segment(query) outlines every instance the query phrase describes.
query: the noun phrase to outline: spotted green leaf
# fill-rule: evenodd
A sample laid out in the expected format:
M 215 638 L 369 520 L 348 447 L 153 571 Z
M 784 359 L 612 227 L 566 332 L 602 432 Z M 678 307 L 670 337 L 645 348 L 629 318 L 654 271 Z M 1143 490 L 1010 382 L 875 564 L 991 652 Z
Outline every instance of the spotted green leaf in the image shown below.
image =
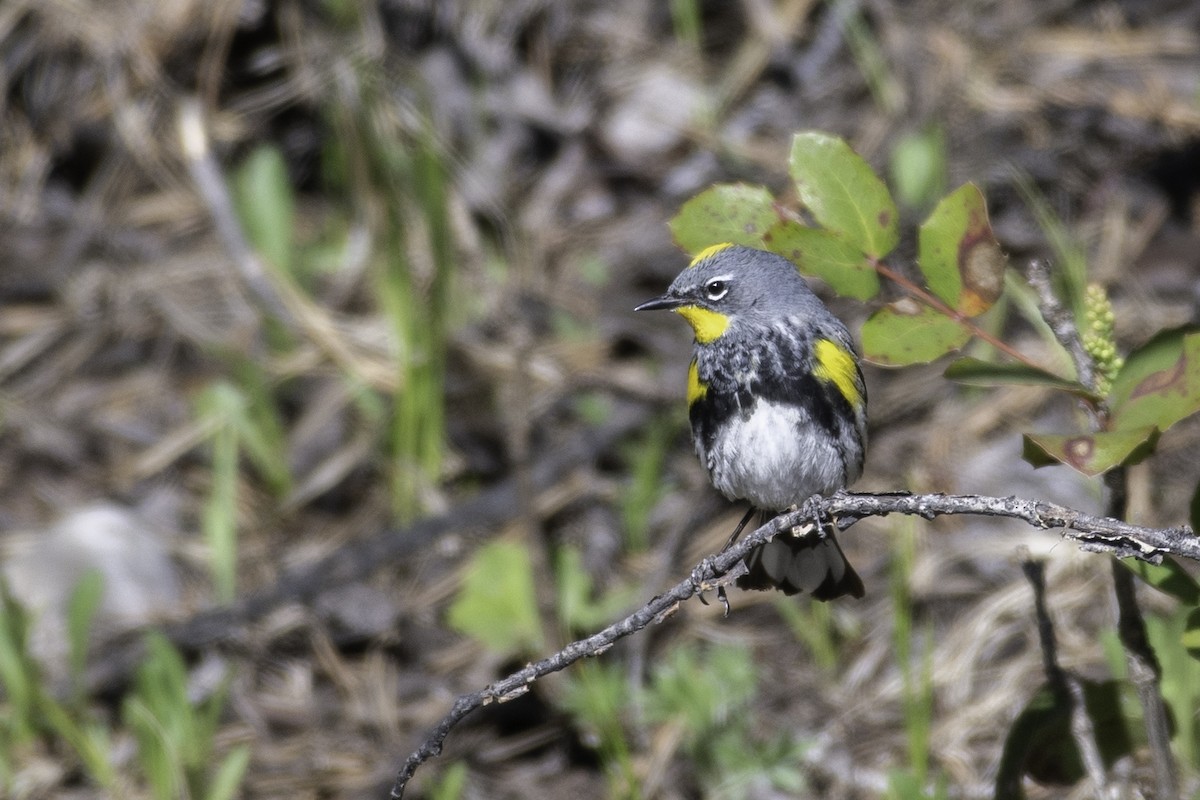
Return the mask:
M 713 244 L 727 242 L 761 248 L 764 234 L 778 219 L 772 195 L 762 186 L 739 183 L 735 184 L 716 184 L 686 201 L 669 224 L 674 241 L 684 250 L 693 255 Z
M 986 202 L 981 191 L 973 184 L 967 183 L 941 200 L 919 230 L 918 264 L 930 289 L 946 304 L 968 317 L 975 317 L 987 310 L 1003 291 L 1006 259 L 993 234 L 987 214 Z
M 904 299 L 879 309 L 863 324 L 862 339 L 864 355 L 869 361 L 884 366 L 903 366 L 930 362 L 962 347 L 970 338 L 970 333 L 952 319 L 911 299 Z
M 1071 435 L 1047 434 L 1025 434 L 1022 458 L 1036 467 L 1059 463 L 1067 465 L 1088 476 L 1099 475 L 1118 465 L 1136 464 L 1152 452 L 1159 436 L 1157 430 L 1153 426 L 1125 431 L 1116 431 Z
M 1200 410 L 1200 333 L 1187 329 L 1174 329 L 1162 333 L 1128 356 L 1125 364 L 1114 380 L 1109 401 L 1111 413 L 1109 426 L 1115 430 L 1125 430 L 1153 425 L 1162 431 Z
M 898 216 L 895 204 L 885 185 L 863 158 L 853 151 L 843 139 L 820 132 L 810 131 L 797 134 L 793 139 L 789 160 L 789 171 L 802 202 L 819 225 L 841 236 L 849 243 L 874 259 L 885 257 L 899 241 Z
M 791 260 L 803 274 L 821 279 L 839 294 L 862 300 L 873 298 L 879 293 L 880 283 L 872 262 L 857 248 L 842 238 L 827 230 L 808 227 L 791 220 L 781 220 L 768 230 L 762 242 L 766 248 Z

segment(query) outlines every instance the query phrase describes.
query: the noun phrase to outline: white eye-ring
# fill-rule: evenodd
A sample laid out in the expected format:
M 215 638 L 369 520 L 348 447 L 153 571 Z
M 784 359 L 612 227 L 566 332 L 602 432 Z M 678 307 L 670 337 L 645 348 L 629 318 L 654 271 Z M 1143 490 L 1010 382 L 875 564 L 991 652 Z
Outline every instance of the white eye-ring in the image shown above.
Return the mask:
M 729 286 L 726 278 L 715 278 L 707 282 L 704 287 L 707 298 L 711 301 L 715 301 L 719 300 L 727 294 Z

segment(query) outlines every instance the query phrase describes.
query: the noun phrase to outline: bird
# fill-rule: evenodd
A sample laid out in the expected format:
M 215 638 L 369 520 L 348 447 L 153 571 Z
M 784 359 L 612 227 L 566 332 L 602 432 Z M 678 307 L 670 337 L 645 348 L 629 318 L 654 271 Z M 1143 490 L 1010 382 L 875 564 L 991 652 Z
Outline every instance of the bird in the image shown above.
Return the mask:
M 731 501 L 747 501 L 751 507 L 726 547 L 732 544 L 755 510 L 764 521 L 781 512 L 811 503 L 848 487 L 862 475 L 867 441 L 867 395 L 857 350 L 846 326 L 826 308 L 791 261 L 769 251 L 726 242 L 707 247 L 696 255 L 662 295 L 636 306 L 635 311 L 672 310 L 693 328 L 694 348 L 687 379 L 688 415 L 696 453 L 713 486 Z M 865 596 L 864 584 L 846 558 L 836 538 L 835 527 L 819 519 L 816 529 L 801 536 L 785 529 L 746 556 L 747 571 L 736 580 L 738 588 L 756 590 L 778 589 L 789 595 L 803 592 L 820 601 Z

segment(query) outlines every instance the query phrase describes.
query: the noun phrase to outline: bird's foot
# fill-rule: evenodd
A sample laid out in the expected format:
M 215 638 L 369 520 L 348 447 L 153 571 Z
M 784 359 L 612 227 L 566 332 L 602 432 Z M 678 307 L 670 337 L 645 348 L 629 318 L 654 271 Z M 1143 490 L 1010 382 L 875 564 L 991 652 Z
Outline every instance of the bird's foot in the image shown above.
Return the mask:
M 716 571 L 713 557 L 709 556 L 703 559 L 690 574 L 689 578 L 702 604 L 709 605 L 706 593 L 715 589 L 717 593 L 717 597 L 724 609 L 724 616 L 728 616 L 731 609 L 726 590 L 726 586 L 734 582 L 738 576 L 745 573 L 746 569 L 744 562 L 739 562 L 733 569 L 726 573 L 714 575 Z
M 824 509 L 824 498 L 820 495 L 813 495 L 801 504 L 800 509 L 807 519 L 811 520 L 813 524 L 814 530 L 821 539 L 825 538 L 826 534 L 826 526 L 829 521 Z

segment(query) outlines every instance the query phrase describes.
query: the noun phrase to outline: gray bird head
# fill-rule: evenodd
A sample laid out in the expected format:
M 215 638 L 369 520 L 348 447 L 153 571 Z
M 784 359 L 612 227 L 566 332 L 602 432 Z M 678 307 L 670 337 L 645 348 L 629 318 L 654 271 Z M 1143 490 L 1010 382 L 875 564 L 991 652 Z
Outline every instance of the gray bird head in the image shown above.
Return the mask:
M 675 310 L 691 324 L 699 343 L 714 341 L 732 326 L 741 329 L 771 325 L 790 316 L 824 319 L 830 314 L 791 262 L 776 254 L 739 245 L 723 244 L 709 248 L 699 254 L 688 267 L 674 279 L 665 294 L 637 306 L 636 311 L 664 309 Z

